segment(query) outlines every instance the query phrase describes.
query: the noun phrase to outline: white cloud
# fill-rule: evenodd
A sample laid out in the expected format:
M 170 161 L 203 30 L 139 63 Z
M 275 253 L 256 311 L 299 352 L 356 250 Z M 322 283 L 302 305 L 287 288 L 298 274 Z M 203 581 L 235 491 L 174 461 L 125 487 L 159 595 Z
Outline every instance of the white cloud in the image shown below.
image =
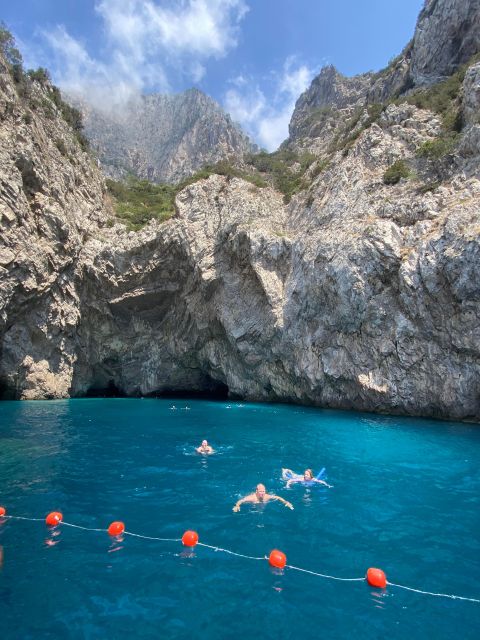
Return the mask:
M 191 66 L 190 73 L 191 79 L 196 83 L 200 82 L 201 80 L 205 75 L 206 71 L 205 66 L 199 63 L 194 61 Z
M 62 26 L 50 32 L 44 32 L 43 35 L 54 55 L 53 71 L 56 82 L 69 93 L 77 93 L 88 98 L 92 103 L 105 109 L 112 109 L 123 104 L 142 89 L 142 79 L 137 76 L 131 60 L 121 52 L 116 51 L 108 65 L 91 58 L 83 45 L 69 35 Z M 168 84 L 161 69 L 161 75 L 156 79 L 162 84 L 164 89 L 168 89 Z
M 305 65 L 297 65 L 294 57 L 288 57 L 284 65 L 282 75 L 274 79 L 273 99 L 268 101 L 264 93 L 259 86 L 250 83 L 242 76 L 233 79 L 232 83 L 236 88 L 226 91 L 224 102 L 225 107 L 235 121 L 239 122 L 259 144 L 269 151 L 275 150 L 288 136 L 288 126 L 297 100 L 300 95 L 310 84 L 317 70 L 309 68 Z
M 53 74 L 57 83 L 68 90 L 82 93 L 91 97 L 98 96 L 101 104 L 114 95 L 120 101 L 144 90 L 167 91 L 171 88 L 168 79 L 170 73 L 180 74 L 192 82 L 199 82 L 205 74 L 204 62 L 211 58 L 221 58 L 237 45 L 240 23 L 248 10 L 245 0 L 178 0 L 160 3 L 153 0 L 98 0 L 95 8 L 103 23 L 105 35 L 102 60 L 92 58 L 83 44 L 76 40 L 61 26 L 43 36 L 55 55 Z
M 239 91 L 232 89 L 226 92 L 225 103 L 226 110 L 230 113 L 234 120 L 250 128 L 255 125 L 265 112 L 267 105 L 265 96 L 261 90 L 256 87 L 241 95 Z
M 296 100 L 301 93 L 309 86 L 313 76 L 313 71 L 304 65 L 299 66 L 295 69 L 291 68 L 295 65 L 295 56 L 290 56 L 286 61 L 284 67 L 284 71 L 279 88 L 281 92 Z

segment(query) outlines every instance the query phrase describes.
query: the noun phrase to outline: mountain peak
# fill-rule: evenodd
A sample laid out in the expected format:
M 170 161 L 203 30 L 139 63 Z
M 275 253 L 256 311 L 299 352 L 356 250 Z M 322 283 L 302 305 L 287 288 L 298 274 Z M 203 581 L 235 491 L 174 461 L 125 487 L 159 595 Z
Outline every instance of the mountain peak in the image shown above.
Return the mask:
M 121 112 L 109 113 L 75 100 L 83 112 L 86 134 L 97 153 L 102 167 L 108 176 L 118 179 L 130 174 L 156 182 L 177 182 L 190 175 L 206 164 L 214 163 L 233 156 L 240 157 L 255 150 L 256 146 L 212 98 L 196 87 L 177 94 L 148 94 L 123 106 Z

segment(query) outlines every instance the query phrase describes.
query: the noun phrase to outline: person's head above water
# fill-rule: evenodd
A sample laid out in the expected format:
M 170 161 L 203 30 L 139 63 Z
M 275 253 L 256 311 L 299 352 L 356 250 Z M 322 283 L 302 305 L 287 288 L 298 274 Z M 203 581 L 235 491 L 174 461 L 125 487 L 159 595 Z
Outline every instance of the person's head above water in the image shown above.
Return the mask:
M 200 446 L 196 448 L 196 452 L 203 454 L 210 454 L 214 453 L 214 452 L 213 448 L 209 445 L 207 440 L 203 439 Z
M 240 511 L 240 506 L 244 503 L 251 503 L 255 504 L 262 503 L 266 503 L 270 501 L 270 500 L 282 502 L 287 508 L 293 509 L 293 505 L 287 501 L 283 498 L 274 494 L 268 494 L 264 485 L 260 483 L 256 486 L 255 492 L 248 495 L 238 500 L 233 508 L 234 513 Z
M 304 472 L 304 480 L 308 481 L 313 479 L 313 473 L 312 469 L 306 469 Z
M 264 485 L 262 484 L 258 484 L 256 488 L 256 493 L 255 491 L 257 498 L 261 501 L 263 501 L 264 498 L 266 493 L 266 489 Z

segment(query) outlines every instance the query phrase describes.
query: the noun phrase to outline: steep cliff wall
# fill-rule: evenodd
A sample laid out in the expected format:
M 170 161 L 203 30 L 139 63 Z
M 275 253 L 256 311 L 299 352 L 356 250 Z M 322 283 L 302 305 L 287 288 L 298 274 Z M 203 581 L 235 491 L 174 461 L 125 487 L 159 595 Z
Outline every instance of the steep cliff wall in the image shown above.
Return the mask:
M 84 115 L 85 132 L 97 154 L 106 175 L 118 180 L 130 174 L 155 182 L 175 183 L 192 174 L 206 164 L 214 163 L 232 156 L 239 156 L 253 151 L 257 148 L 222 109 L 218 104 L 199 90 L 192 89 L 181 94 L 167 95 L 155 94 L 139 97 L 125 105 L 122 110 L 115 112 L 101 111 L 84 102 L 72 101 L 79 105 Z
M 231 394 L 249 399 L 298 401 L 326 406 L 480 420 L 480 287 L 477 276 L 480 266 L 480 63 L 466 71 L 461 92 L 462 128 L 451 151 L 439 160 L 425 154 L 443 131 L 439 116 L 410 104 L 391 104 L 372 122 L 364 123 L 346 149 L 335 150 L 321 172 L 312 164 L 309 186 L 286 206 L 281 195 L 270 188 L 259 188 L 240 179 L 214 176 L 189 186 L 176 197 L 177 216 L 162 224 L 153 221 L 137 234 L 120 225 L 108 228 L 103 182 L 94 161 L 80 149 L 59 114 L 45 110 L 49 88 L 36 87 L 38 106 L 33 110 L 20 98 L 4 65 L 0 77 L 0 223 L 2 231 L 0 239 L 0 376 L 5 394 L 20 398 L 66 397 L 113 385 L 127 394 L 147 394 L 175 389 L 208 390 L 226 386 Z M 384 181 L 385 171 L 398 160 L 408 167 L 410 176 L 389 184 Z M 337 112 L 353 107 L 354 89 Z
M 340 132 L 344 123 L 360 109 L 377 104 L 385 104 L 403 95 L 407 95 L 415 89 L 431 85 L 448 77 L 461 65 L 466 63 L 476 54 L 480 52 L 480 0 L 427 0 L 418 18 L 413 39 L 388 67 L 377 73 L 372 72 L 352 77 L 345 77 L 332 66 L 325 67 L 313 81 L 310 87 L 298 98 L 289 128 L 289 139 L 285 144 L 295 149 L 306 149 L 321 154 L 326 152 Z
M 14 83 L 5 62 L 0 58 L 0 375 L 0 383 L 7 395 L 27 398 L 68 396 L 76 356 L 75 343 L 77 326 L 80 319 L 79 300 L 75 290 L 74 277 L 81 249 L 106 221 L 107 215 L 104 199 L 104 181 L 94 160 L 83 151 L 52 98 L 52 90 L 36 82 L 18 86 Z
M 419 16 L 413 42 L 411 62 L 411 76 L 413 85 L 417 86 L 437 81 L 451 74 L 460 64 L 466 63 L 476 52 L 480 51 L 480 0 L 426 0 L 424 7 Z
M 319 176 L 307 194 L 296 197 L 289 207 L 270 189 L 259 189 L 240 180 L 215 176 L 187 188 L 177 197 L 178 217 L 159 228 L 155 223 L 135 236 L 120 236 L 91 247 L 83 279 L 85 289 L 81 297 L 93 307 L 83 309 L 82 343 L 87 346 L 82 371 L 74 380 L 72 393 L 83 393 L 92 380 L 101 387 L 111 380 L 127 393 L 144 394 L 175 388 L 204 389 L 226 384 L 231 393 L 248 399 L 297 401 L 328 406 L 473 419 L 480 418 L 480 289 L 475 275 L 480 265 L 480 182 L 476 174 L 479 158 L 456 158 L 462 168 L 434 192 L 422 192 L 417 183 L 405 181 L 393 186 L 383 184 L 384 169 L 397 157 L 415 158 L 415 149 L 434 134 L 440 123 L 411 105 L 391 106 L 376 125 L 363 133 L 349 154 Z

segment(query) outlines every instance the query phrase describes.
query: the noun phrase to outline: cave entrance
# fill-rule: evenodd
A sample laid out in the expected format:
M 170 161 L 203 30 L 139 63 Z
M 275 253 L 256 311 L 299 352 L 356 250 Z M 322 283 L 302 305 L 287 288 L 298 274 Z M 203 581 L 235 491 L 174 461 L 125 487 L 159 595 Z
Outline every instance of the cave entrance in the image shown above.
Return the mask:
M 166 388 L 150 394 L 150 397 L 180 399 L 204 399 L 225 400 L 231 398 L 228 386 L 221 382 L 209 378 L 205 380 L 205 384 L 201 389 L 179 388 Z
M 116 386 L 113 379 L 110 379 L 106 385 L 102 385 L 98 386 L 94 383 L 86 392 L 85 397 L 97 397 L 108 398 L 125 397 L 126 395 L 120 388 Z

